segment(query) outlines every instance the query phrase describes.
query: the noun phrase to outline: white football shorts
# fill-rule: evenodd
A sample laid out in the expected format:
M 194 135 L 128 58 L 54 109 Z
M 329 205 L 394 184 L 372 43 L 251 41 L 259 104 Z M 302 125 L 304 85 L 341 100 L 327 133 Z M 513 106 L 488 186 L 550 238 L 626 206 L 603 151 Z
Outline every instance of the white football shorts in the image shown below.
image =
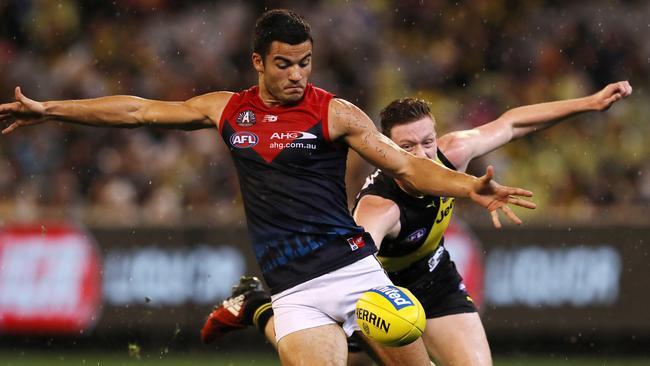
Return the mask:
M 289 334 L 301 330 L 328 324 L 341 324 L 345 333 L 348 337 L 355 331 L 360 330 L 355 317 L 356 302 L 363 293 L 372 288 L 379 286 L 393 285 L 374 255 L 370 255 L 356 262 L 295 286 L 272 296 L 272 306 L 274 314 L 276 341 Z

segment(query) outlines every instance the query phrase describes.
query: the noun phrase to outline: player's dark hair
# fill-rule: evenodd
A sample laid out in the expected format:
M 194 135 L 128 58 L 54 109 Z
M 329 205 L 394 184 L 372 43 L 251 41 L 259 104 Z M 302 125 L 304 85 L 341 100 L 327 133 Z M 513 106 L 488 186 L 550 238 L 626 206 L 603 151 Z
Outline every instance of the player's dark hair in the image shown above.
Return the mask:
M 302 16 L 290 10 L 282 9 L 274 9 L 265 12 L 257 19 L 254 31 L 253 40 L 253 52 L 260 54 L 264 57 L 268 52 L 273 41 L 278 41 L 292 45 L 296 45 L 304 42 L 308 40 L 313 43 L 310 26 Z
M 390 138 L 390 133 L 393 127 L 397 125 L 401 125 L 416 121 L 428 116 L 431 117 L 431 113 L 430 108 L 427 102 L 421 99 L 413 98 L 403 98 L 390 102 L 380 113 L 380 122 L 382 133 Z

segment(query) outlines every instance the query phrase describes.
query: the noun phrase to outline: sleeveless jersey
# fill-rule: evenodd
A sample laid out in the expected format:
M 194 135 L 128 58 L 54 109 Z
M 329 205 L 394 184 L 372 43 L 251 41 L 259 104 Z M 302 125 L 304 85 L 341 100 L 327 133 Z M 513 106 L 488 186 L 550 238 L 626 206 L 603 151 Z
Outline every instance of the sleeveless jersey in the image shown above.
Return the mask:
M 376 195 L 390 200 L 396 203 L 400 210 L 400 222 L 401 228 L 396 238 L 384 238 L 379 249 L 378 258 L 386 270 L 390 272 L 397 272 L 406 268 L 410 265 L 434 253 L 443 242 L 443 235 L 449 223 L 454 205 L 454 198 L 433 196 L 415 197 L 408 194 L 398 186 L 394 179 L 386 175 L 381 170 L 377 170 L 368 177 L 364 186 L 356 198 L 355 210 L 361 198 L 366 195 Z M 439 149 L 437 155 L 437 162 L 451 169 L 456 169 L 447 159 Z
M 265 280 L 273 294 L 354 262 L 377 251 L 369 235 L 355 223 L 348 210 L 344 180 L 348 147 L 329 140 L 328 109 L 332 94 L 308 84 L 302 100 L 296 104 L 287 106 L 267 107 L 260 98 L 257 86 L 233 95 L 224 109 L 218 128 L 230 151 L 237 170 L 247 219 L 248 230 L 256 257 Z

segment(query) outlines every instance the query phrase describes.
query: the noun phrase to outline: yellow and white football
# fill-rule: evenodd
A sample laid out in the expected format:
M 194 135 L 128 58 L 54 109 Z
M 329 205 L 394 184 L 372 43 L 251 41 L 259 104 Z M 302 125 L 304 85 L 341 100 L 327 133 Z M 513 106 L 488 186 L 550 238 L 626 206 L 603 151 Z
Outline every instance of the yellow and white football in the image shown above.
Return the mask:
M 409 344 L 421 336 L 425 328 L 426 322 L 426 317 L 423 307 L 417 299 L 408 289 L 397 286 L 380 286 L 372 289 L 362 294 L 356 305 L 356 319 L 363 333 L 368 337 L 382 344 L 390 346 L 401 346 Z

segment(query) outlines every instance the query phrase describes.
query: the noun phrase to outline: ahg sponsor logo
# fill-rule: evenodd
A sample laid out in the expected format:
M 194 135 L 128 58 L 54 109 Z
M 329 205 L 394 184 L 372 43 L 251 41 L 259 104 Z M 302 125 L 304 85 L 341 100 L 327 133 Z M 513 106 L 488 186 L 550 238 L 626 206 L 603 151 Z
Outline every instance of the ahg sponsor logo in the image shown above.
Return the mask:
M 306 132 L 294 131 L 290 131 L 286 132 L 276 132 L 271 135 L 271 140 L 277 139 L 282 140 L 290 140 L 311 139 L 315 139 L 318 137 L 317 136 L 311 133 Z
M 260 141 L 257 135 L 251 132 L 237 132 L 230 137 L 230 141 L 231 145 L 237 148 L 249 148 L 254 146 Z

